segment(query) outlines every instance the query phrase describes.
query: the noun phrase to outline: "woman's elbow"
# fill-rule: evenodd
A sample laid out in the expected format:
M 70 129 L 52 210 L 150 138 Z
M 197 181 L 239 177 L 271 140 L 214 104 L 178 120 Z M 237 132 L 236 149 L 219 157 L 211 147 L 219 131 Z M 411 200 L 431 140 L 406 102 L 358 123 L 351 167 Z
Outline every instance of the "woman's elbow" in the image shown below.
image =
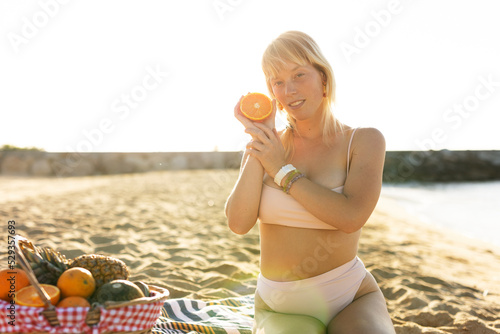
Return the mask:
M 248 229 L 244 228 L 240 227 L 242 226 L 234 225 L 236 226 L 230 226 L 230 230 L 234 233 L 238 235 L 244 235 L 248 233 L 249 231 Z
M 362 215 L 354 215 L 351 217 L 346 222 L 346 223 L 341 230 L 347 234 L 351 234 L 361 230 L 366 223 L 368 218 Z
M 249 232 L 255 224 L 257 219 L 256 217 L 250 217 L 240 212 L 236 212 L 226 207 L 225 212 L 229 229 L 234 233 L 239 235 L 243 235 Z
M 350 234 L 354 233 L 358 231 L 362 228 L 364 224 L 352 223 L 350 223 L 342 229 L 342 231 L 348 234 Z
M 225 212 L 229 229 L 234 233 L 239 235 L 243 235 L 249 232 L 257 222 L 257 215 L 247 208 L 240 208 L 231 204 L 231 200 L 226 201 Z
M 229 229 L 234 233 L 239 235 L 243 235 L 248 233 L 250 231 L 254 224 L 248 224 L 242 223 L 242 219 L 236 219 L 228 217 L 227 216 L 228 225 Z
M 338 229 L 338 230 L 347 234 L 351 234 L 356 232 L 360 230 L 364 225 L 367 221 L 363 217 L 355 215 L 349 215 L 342 217 L 340 217 L 337 215 L 334 220 L 327 223 Z

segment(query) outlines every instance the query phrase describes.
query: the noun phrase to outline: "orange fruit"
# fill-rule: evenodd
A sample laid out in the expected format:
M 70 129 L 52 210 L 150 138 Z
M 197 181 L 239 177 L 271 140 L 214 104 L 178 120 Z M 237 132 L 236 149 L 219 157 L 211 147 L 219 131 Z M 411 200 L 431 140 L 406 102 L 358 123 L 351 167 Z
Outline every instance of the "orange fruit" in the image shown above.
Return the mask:
M 43 307 L 44 303 L 38 294 L 34 286 L 30 285 L 20 290 L 16 293 L 15 300 L 16 304 L 24 306 L 39 307 Z M 56 305 L 60 298 L 60 290 L 55 286 L 47 284 L 40 284 L 43 290 L 49 295 L 51 304 Z
M 265 95 L 260 93 L 249 93 L 242 98 L 240 102 L 240 109 L 244 116 L 254 121 L 261 121 L 265 119 L 271 115 L 273 108 L 271 99 Z
M 94 292 L 96 287 L 95 280 L 91 272 L 87 269 L 79 267 L 73 267 L 63 272 L 59 278 L 57 283 L 57 287 L 61 290 L 63 297 L 74 296 L 79 296 L 85 298 L 90 297 Z
M 65 298 L 64 298 L 55 306 L 58 307 L 89 307 L 91 306 L 89 302 L 84 297 L 78 296 L 70 296 Z
M 27 286 L 31 285 L 30 284 L 28 277 L 25 271 L 21 269 L 13 268 L 15 269 L 4 269 L 0 270 L 0 299 L 10 302 L 14 296 L 16 292 Z

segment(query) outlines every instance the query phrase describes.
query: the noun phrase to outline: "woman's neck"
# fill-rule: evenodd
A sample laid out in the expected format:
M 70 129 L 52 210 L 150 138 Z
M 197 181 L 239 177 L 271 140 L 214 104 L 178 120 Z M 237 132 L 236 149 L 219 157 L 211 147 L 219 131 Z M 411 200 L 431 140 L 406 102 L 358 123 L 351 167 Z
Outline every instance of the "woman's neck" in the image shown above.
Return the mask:
M 294 133 L 300 138 L 307 141 L 315 141 L 320 138 L 322 138 L 323 132 L 323 127 L 320 120 L 314 119 L 305 119 L 307 120 L 296 121 L 294 129 Z

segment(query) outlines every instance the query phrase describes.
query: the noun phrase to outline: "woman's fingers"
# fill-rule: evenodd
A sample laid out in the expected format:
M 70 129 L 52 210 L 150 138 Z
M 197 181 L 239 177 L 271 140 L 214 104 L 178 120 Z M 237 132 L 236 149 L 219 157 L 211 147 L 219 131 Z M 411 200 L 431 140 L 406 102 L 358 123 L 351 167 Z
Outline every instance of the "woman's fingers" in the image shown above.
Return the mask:
M 261 142 L 253 140 L 249 142 L 246 147 L 249 149 L 255 150 L 260 152 L 261 151 L 264 149 L 264 145 Z
M 270 139 L 267 133 L 259 127 L 260 123 L 253 123 L 253 127 L 245 128 L 245 132 L 251 135 L 254 140 L 257 140 L 263 143 L 267 143 L 271 140 Z
M 277 132 L 276 132 L 275 128 L 270 128 L 267 126 L 261 123 L 255 123 L 254 126 L 261 130 L 266 136 L 269 140 L 272 140 L 278 137 L 276 137 Z
M 243 97 L 244 96 L 241 96 L 234 109 L 234 115 L 236 116 L 240 111 L 240 104 Z
M 253 122 L 246 117 L 241 113 L 240 104 L 241 100 L 243 97 L 242 95 L 240 99 L 234 109 L 234 115 L 236 119 L 242 123 L 245 128 L 248 128 L 253 127 Z

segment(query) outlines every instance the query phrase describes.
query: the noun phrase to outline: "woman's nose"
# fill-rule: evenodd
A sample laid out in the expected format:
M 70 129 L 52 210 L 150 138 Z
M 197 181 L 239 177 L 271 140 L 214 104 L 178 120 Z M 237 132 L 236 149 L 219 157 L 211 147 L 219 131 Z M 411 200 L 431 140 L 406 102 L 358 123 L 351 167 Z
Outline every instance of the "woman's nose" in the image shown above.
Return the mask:
M 296 94 L 296 89 L 295 85 L 291 82 L 288 82 L 287 84 L 286 82 L 285 93 L 288 97 L 289 96 Z

